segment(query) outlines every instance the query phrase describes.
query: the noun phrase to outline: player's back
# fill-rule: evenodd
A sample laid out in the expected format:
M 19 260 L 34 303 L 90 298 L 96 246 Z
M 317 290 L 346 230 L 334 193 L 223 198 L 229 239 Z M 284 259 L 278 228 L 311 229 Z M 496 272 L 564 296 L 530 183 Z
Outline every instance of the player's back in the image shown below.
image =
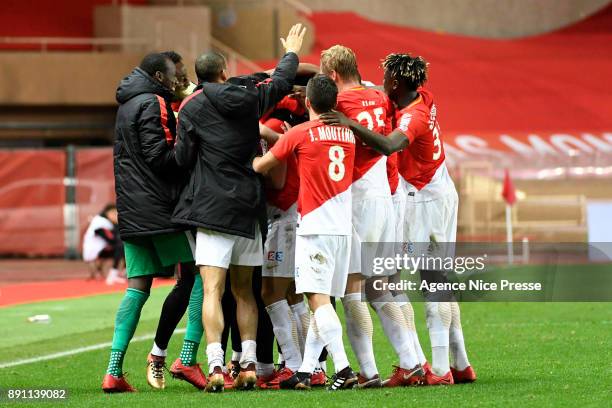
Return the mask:
M 298 202 L 298 211 L 300 218 L 297 233 L 301 235 L 351 235 L 351 187 L 355 153 L 355 138 L 350 128 L 324 125 L 318 120 L 303 123 L 293 128 L 279 140 L 271 150 L 275 157 L 283 161 L 294 151 L 297 158 L 300 183 Z
M 338 93 L 337 109 L 351 119 L 356 121 L 374 132 L 386 135 L 391 131 L 392 115 L 391 104 L 387 96 L 380 90 L 360 86 Z M 391 196 L 386 171 L 386 157 L 377 152 L 360 141 L 357 141 L 353 177 L 353 195 L 355 200 L 360 200 L 367 197 L 381 196 L 386 197 Z

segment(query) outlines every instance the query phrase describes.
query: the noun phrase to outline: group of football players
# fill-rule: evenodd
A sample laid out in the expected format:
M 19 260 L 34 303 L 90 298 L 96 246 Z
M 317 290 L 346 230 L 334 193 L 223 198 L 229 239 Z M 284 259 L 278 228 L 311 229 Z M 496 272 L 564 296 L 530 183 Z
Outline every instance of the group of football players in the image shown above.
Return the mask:
M 204 283 L 197 279 L 190 297 L 200 290 L 200 308 L 190 306 L 188 332 L 199 323 L 206 332 L 209 375 L 205 376 L 193 358 L 194 343 L 186 341 L 180 358 L 171 367 L 172 374 L 210 392 L 226 389 L 304 389 L 327 384 L 329 390 L 465 383 L 477 380 L 465 348 L 458 304 L 447 299 L 426 299 L 426 319 L 432 350 L 429 362 L 418 339 L 413 309 L 406 293 L 373 289 L 372 281 L 398 282 L 401 275 L 397 269 L 374 275 L 362 262 L 362 242 L 397 248 L 395 243 L 455 242 L 458 196 L 445 164 L 444 146 L 432 93 L 425 88 L 429 64 L 422 58 L 396 52 L 383 58 L 383 86 L 375 87 L 362 80 L 354 51 L 339 44 L 323 51 L 317 69 L 305 64 L 288 71 L 287 62 L 299 51 L 305 30 L 295 26 L 283 42 L 287 53 L 275 71 L 234 81 L 225 77 L 225 60 L 216 54 L 201 56 L 195 64 L 199 85 L 178 109 L 178 131 L 169 148 L 178 167 L 190 169 L 190 181 L 180 196 L 189 212 L 179 205 L 172 212 L 171 221 L 197 228 L 196 236 L 188 239 L 192 254 Z M 230 127 L 250 116 L 243 106 L 239 120 L 218 102 L 225 91 L 207 85 L 214 82 L 253 91 L 259 122 L 259 154 L 245 166 L 263 178 L 267 208 L 267 231 L 264 243 L 257 225 L 254 233 L 229 224 L 219 228 L 219 224 L 242 221 L 238 216 L 222 218 L 236 208 L 226 200 L 223 210 L 204 201 L 198 206 L 200 189 L 212 196 L 222 194 L 209 185 L 216 174 L 230 171 L 205 151 L 220 147 L 207 123 L 225 120 Z M 261 297 L 280 351 L 278 368 L 256 360 L 257 316 L 251 315 L 254 302 L 243 289 L 250 286 L 253 266 L 261 266 Z M 228 267 L 231 290 L 237 301 L 236 318 L 243 349 L 232 354 L 233 365 L 225 369 L 225 348 L 220 341 L 225 321 L 220 305 Z M 375 359 L 372 319 L 368 305 L 372 307 L 399 360 L 388 379 L 381 378 Z M 164 262 L 166 241 L 136 242 L 128 230 L 126 241 L 126 257 L 129 278 L 130 259 L 156 254 L 162 265 L 189 262 L 188 256 Z M 107 392 L 132 391 L 116 361 L 124 357 L 113 353 L 103 388 Z M 148 381 L 154 388 L 164 388 L 161 351 L 155 343 L 149 359 Z M 343 327 L 336 313 L 336 299 L 340 299 L 344 310 L 346 334 L 359 365 L 357 373 L 350 367 L 343 341 Z M 193 214 L 195 207 L 221 211 L 216 223 Z M 244 186 L 225 185 L 236 201 L 251 200 Z M 325 380 L 325 351 L 331 356 L 336 371 L 329 381 Z M 279 77 L 290 78 L 292 90 L 278 91 Z M 305 79 L 306 87 L 294 85 L 297 72 Z M 239 157 L 238 146 L 227 145 L 226 151 Z M 175 250 L 182 245 L 174 241 L 168 248 Z M 120 229 L 123 215 L 119 204 Z M 114 157 L 117 172 L 117 146 Z M 247 197 L 235 198 L 244 191 Z

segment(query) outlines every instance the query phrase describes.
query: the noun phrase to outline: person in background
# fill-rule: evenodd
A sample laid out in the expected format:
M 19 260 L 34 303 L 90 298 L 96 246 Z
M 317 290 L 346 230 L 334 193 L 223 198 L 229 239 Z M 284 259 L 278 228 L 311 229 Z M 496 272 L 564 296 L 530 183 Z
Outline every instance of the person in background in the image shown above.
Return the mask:
M 116 231 L 117 219 L 117 210 L 115 205 L 111 203 L 106 205 L 101 212 L 93 217 L 84 235 L 83 242 L 83 260 L 88 263 L 90 271 L 89 279 L 96 279 L 96 275 L 104 276 L 104 261 L 108 259 L 112 259 L 112 266 L 109 271 L 106 278 L 106 284 L 111 285 L 117 283 L 124 283 L 127 281 L 120 276 L 120 270 L 125 265 L 123 244 Z

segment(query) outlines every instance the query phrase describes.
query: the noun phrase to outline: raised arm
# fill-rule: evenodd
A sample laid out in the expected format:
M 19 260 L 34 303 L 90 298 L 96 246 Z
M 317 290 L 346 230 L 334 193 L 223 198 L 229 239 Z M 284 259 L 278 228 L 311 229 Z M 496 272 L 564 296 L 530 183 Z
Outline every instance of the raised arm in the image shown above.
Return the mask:
M 348 118 L 340 112 L 334 111 L 320 115 L 319 119 L 324 123 L 329 125 L 348 126 L 359 139 L 377 151 L 388 156 L 397 151 L 404 149 L 409 143 L 408 139 L 400 130 L 395 130 L 385 137 L 385 136 L 372 131 L 358 123 Z
M 258 84 L 259 106 L 259 114 L 261 118 L 268 110 L 272 108 L 285 96 L 291 92 L 295 79 L 299 63 L 298 53 L 301 49 L 303 40 L 306 30 L 301 24 L 296 24 L 290 30 L 286 39 L 280 38 L 286 53 L 279 62 L 268 81 L 264 81 Z

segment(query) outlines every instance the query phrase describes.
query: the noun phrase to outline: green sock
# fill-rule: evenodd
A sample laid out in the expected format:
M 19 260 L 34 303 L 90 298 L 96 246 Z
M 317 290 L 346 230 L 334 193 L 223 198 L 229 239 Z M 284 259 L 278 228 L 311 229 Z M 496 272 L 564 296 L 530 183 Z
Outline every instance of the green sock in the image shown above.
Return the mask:
M 203 335 L 202 314 L 203 289 L 201 276 L 196 274 L 193 288 L 190 297 L 188 311 L 188 321 L 182 349 L 180 355 L 181 362 L 185 365 L 191 366 L 195 364 L 197 360 L 197 351 Z
M 196 360 L 197 352 L 199 344 L 188 340 L 184 340 L 182 348 L 180 354 L 180 359 L 182 364 L 186 366 L 192 366 L 196 364 Z
M 142 308 L 150 294 L 132 288 L 128 288 L 116 314 L 115 327 L 107 373 L 117 377 L 122 376 L 122 369 L 123 359 L 129 343 L 135 332 L 140 316 Z

